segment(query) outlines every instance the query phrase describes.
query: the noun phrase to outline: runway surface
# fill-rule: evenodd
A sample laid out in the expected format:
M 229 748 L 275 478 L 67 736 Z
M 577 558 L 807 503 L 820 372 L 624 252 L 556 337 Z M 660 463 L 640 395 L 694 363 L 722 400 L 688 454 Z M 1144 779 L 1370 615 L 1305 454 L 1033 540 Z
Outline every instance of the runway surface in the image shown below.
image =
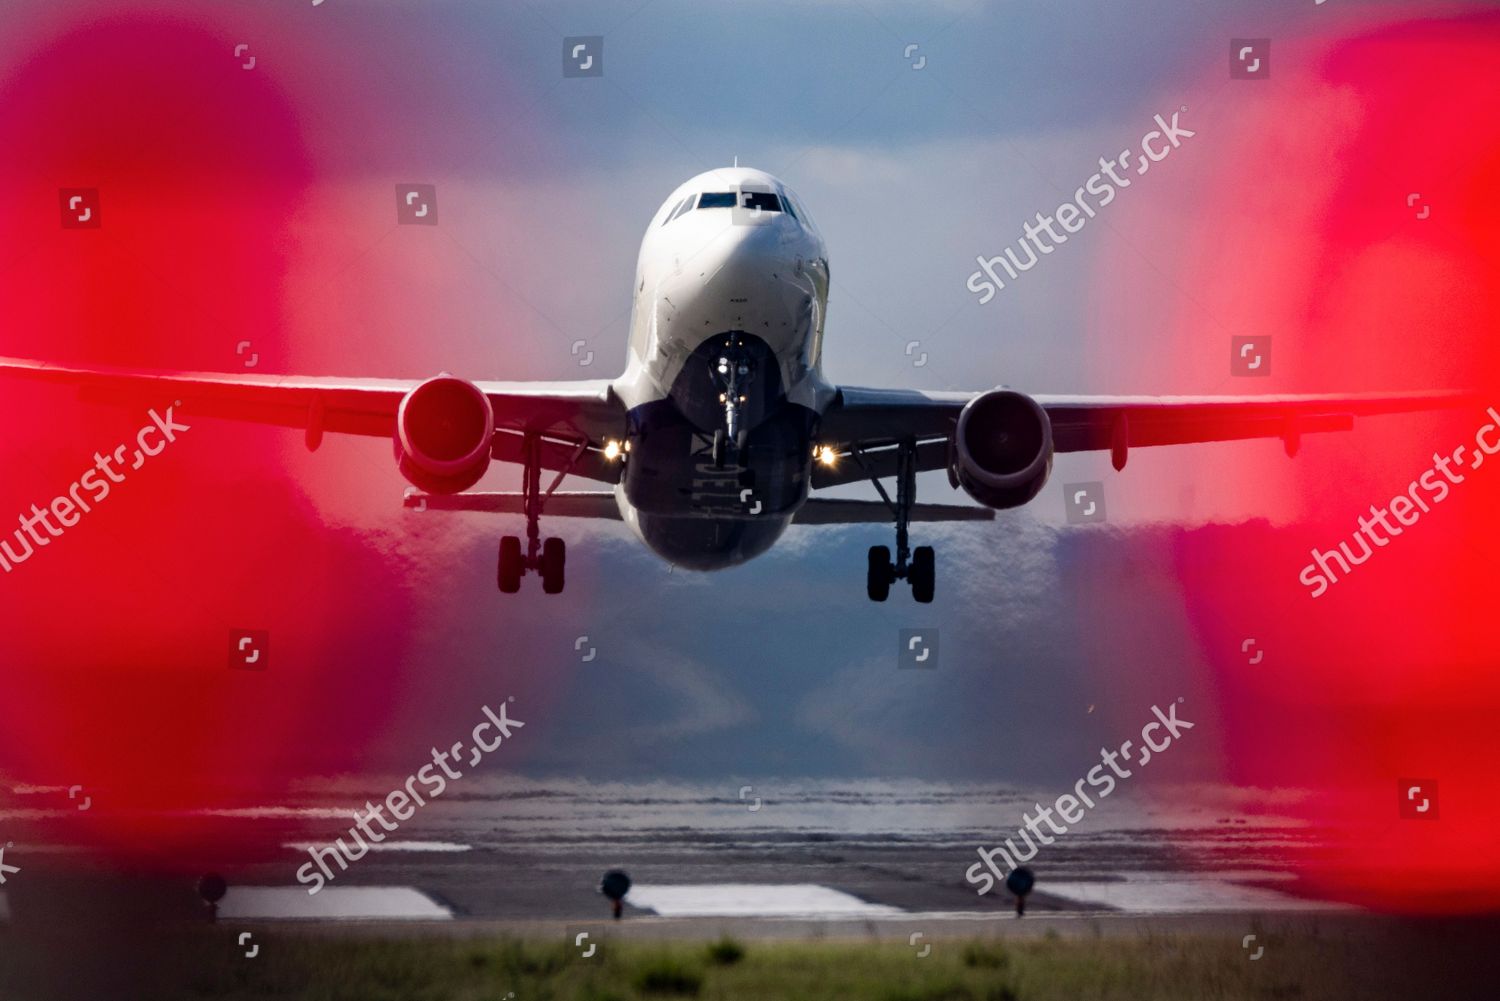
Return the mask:
M 635 880 L 624 923 L 687 929 L 709 918 L 742 925 L 761 920 L 789 930 L 888 924 L 971 925 L 978 919 L 1012 919 L 1015 901 L 1001 889 L 981 897 L 963 878 L 979 846 L 993 846 L 1020 825 L 1022 813 L 1048 793 L 996 787 L 932 785 L 918 782 L 734 782 L 721 787 L 672 783 L 621 785 L 474 776 L 419 809 L 394 832 L 359 858 L 310 897 L 295 875 L 314 847 L 342 838 L 353 849 L 353 812 L 400 786 L 400 780 L 326 781 L 274 802 L 231 803 L 218 808 L 112 817 L 103 809 L 69 809 L 65 790 L 19 786 L 0 815 L 14 873 L 0 893 L 0 913 L 16 923 L 55 917 L 70 883 L 113 879 L 119 867 L 106 852 L 119 824 L 164 831 L 160 842 L 128 867 L 161 884 L 154 896 L 191 903 L 194 874 L 216 870 L 230 883 L 223 914 L 245 920 L 428 921 L 449 926 L 592 922 L 609 916 L 597 887 L 603 871 L 619 866 Z M 1294 875 L 1296 860 L 1330 849 L 1324 834 L 1276 816 L 1243 792 L 1198 789 L 1153 805 L 1118 796 L 1043 850 L 1031 864 L 1039 880 L 1027 906 L 1029 920 L 1135 915 L 1323 913 L 1333 905 L 1310 898 Z

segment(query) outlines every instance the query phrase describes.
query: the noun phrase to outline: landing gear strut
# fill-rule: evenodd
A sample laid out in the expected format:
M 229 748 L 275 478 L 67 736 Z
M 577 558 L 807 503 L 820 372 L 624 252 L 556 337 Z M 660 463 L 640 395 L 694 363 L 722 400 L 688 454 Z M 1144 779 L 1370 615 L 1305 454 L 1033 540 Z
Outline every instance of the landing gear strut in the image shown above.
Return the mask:
M 514 536 L 505 536 L 500 540 L 497 579 L 499 590 L 505 594 L 519 591 L 521 579 L 527 571 L 534 571 L 541 577 L 544 594 L 557 594 L 563 592 L 565 580 L 566 544 L 561 538 L 551 537 L 543 541 L 540 535 L 539 522 L 546 499 L 550 497 L 572 466 L 587 447 L 587 443 L 580 445 L 571 462 L 559 472 L 545 492 L 540 489 L 541 455 L 541 438 L 533 431 L 524 435 L 523 450 L 523 508 L 527 523 L 526 550 L 522 553 L 521 538 Z
M 713 365 L 713 377 L 720 390 L 720 401 L 724 406 L 725 427 L 715 431 L 712 456 L 715 468 L 723 468 L 730 457 L 737 458 L 745 443 L 745 432 L 741 425 L 742 405 L 746 402 L 749 386 L 756 372 L 753 358 L 737 336 L 731 336 Z
M 867 592 L 870 600 L 880 602 L 887 600 L 892 582 L 901 579 L 908 580 L 913 596 L 918 603 L 931 603 L 935 590 L 935 553 L 931 546 L 909 547 L 908 528 L 911 510 L 915 502 L 916 478 L 916 445 L 914 439 L 908 439 L 897 445 L 896 498 L 894 502 L 876 475 L 871 474 L 870 478 L 882 498 L 892 510 L 896 527 L 896 554 L 894 562 L 888 546 L 873 546 L 868 551 Z M 862 467 L 869 471 L 861 450 L 856 449 L 853 454 Z

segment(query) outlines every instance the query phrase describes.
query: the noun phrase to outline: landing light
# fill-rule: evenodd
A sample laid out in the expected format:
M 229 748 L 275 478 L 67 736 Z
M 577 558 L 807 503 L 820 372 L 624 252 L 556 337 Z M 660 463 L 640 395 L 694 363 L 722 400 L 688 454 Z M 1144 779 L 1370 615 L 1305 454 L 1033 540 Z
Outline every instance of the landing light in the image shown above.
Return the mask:
M 611 461 L 618 459 L 622 452 L 622 447 L 620 442 L 613 440 L 607 440 L 603 452 L 605 459 Z
M 823 464 L 828 466 L 832 466 L 836 463 L 838 456 L 836 451 L 830 446 L 826 445 L 815 447 L 814 454 L 817 460 Z

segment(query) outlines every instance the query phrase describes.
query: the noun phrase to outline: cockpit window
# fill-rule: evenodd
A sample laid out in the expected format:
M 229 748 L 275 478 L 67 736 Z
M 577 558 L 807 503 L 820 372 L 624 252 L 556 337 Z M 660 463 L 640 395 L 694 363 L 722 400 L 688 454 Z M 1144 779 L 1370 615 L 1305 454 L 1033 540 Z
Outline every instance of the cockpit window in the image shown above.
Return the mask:
M 789 207 L 788 211 L 793 211 L 800 222 L 805 226 L 813 230 L 818 229 L 810 217 L 804 203 L 796 196 L 788 192 L 785 197 L 786 203 Z
M 738 206 L 746 210 L 754 211 L 777 212 L 783 211 L 783 202 L 777 194 L 769 191 L 743 190 L 739 192 L 705 192 L 699 198 L 696 208 L 734 208 Z
M 686 198 L 674 206 L 667 214 L 661 225 L 665 226 L 669 223 L 692 209 L 696 195 L 691 195 Z
M 777 212 L 781 211 L 781 202 L 776 194 L 769 192 L 745 190 L 741 194 L 744 209 Z
M 787 213 L 800 222 L 796 209 L 789 196 L 782 197 L 782 205 Z
M 712 208 L 733 208 L 738 200 L 735 192 L 705 192 L 699 198 L 697 207 L 701 209 Z
M 674 219 L 683 215 L 692 209 L 696 196 L 690 194 L 673 213 L 669 220 Z

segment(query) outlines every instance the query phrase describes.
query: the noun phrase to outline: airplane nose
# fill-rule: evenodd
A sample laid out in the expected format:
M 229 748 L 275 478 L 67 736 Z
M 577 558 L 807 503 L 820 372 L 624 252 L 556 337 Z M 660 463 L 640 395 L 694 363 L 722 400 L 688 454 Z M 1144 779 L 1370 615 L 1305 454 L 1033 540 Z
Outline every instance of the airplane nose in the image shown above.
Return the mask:
M 774 221 L 757 220 L 733 224 L 721 233 L 704 257 L 699 270 L 706 285 L 725 286 L 730 290 L 745 283 L 763 282 L 772 275 L 795 267 L 795 261 L 788 255 L 785 235 Z

